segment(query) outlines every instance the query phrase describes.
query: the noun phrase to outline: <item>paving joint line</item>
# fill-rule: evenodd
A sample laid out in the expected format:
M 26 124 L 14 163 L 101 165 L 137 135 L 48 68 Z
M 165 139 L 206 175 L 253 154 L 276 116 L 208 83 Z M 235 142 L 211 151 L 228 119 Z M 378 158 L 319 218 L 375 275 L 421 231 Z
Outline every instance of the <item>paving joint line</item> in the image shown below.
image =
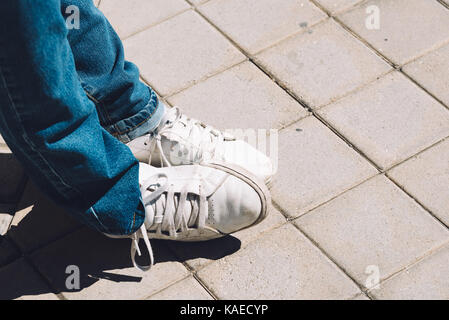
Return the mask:
M 369 45 L 370 48 L 379 55 L 383 56 L 389 64 L 394 66 L 398 71 L 411 81 L 419 88 L 428 94 L 443 106 L 447 109 L 449 109 L 449 107 L 447 106 L 424 88 L 421 84 L 402 70 L 403 65 L 397 65 L 381 53 L 373 46 Z M 437 221 L 444 226 L 448 228 L 432 211 L 421 203 L 417 198 L 413 196 L 408 192 L 393 179 L 387 174 L 385 174 L 386 177 L 412 199 Z M 352 30 L 347 26 L 340 20 L 333 17 L 339 24 L 349 32 L 354 35 L 357 39 L 363 43 L 368 44 L 365 39 L 364 39 Z M 387 172 L 387 169 L 383 169 L 375 165 L 376 168 L 381 172 Z M 360 154 L 372 163 L 375 163 L 371 159 L 362 153 Z M 396 165 L 402 164 L 409 159 L 407 159 Z M 437 141 L 434 145 L 438 143 Z M 432 144 L 429 148 L 433 146 Z
M 399 72 L 405 76 L 421 89 L 449 110 L 449 107 L 434 95 L 426 89 L 416 80 L 411 76 L 406 73 L 403 69 L 405 66 L 418 60 L 430 53 L 435 51 L 443 47 L 449 43 L 449 40 L 440 43 L 420 54 L 403 64 L 396 63 L 389 58 L 372 45 L 365 39 L 352 29 L 336 16 L 331 15 L 331 19 L 332 19 L 344 29 L 360 42 L 370 49 L 370 50 L 381 58 L 392 67 Z M 362 4 L 363 2 L 359 3 Z M 315 1 L 311 0 L 309 1 Z
M 282 214 L 288 223 L 290 220 L 290 218 L 288 214 L 287 210 L 284 209 L 277 201 L 272 198 L 271 202 L 273 207 L 278 211 Z
M 70 230 L 62 235 L 55 237 L 55 238 L 43 243 L 29 251 L 24 251 L 20 250 L 21 253 L 24 254 L 28 255 L 32 255 L 38 251 L 43 249 L 59 241 L 64 239 L 69 236 L 70 236 L 86 227 L 82 225 L 81 225 L 79 226 L 78 226 L 72 230 Z M 7 238 L 11 241 L 9 242 L 14 242 L 17 247 L 19 247 L 18 245 L 13 238 L 9 237 Z
M 177 254 L 175 250 L 171 249 L 172 248 L 168 246 L 168 250 L 173 254 L 176 259 L 178 259 L 177 263 L 178 262 L 182 263 L 187 270 L 193 275 L 204 269 L 215 262 L 220 260 L 225 257 L 220 258 L 215 260 L 211 260 L 204 263 L 203 265 L 196 269 L 188 264 L 187 261 L 182 261 L 180 260 L 184 260 Z M 262 238 L 268 233 L 273 231 L 289 223 L 288 219 L 284 220 L 281 224 L 273 226 L 261 232 L 255 237 L 239 248 L 239 250 L 242 250 L 252 243 Z M 231 237 L 234 234 L 230 234 Z
M 204 19 L 232 44 L 243 54 L 247 57 L 247 59 L 267 75 L 274 82 L 316 118 L 330 129 L 351 148 L 361 155 L 365 159 L 378 170 L 379 174 L 383 174 L 406 194 L 410 197 L 441 224 L 447 228 L 446 226 L 418 201 L 402 188 L 385 173 L 379 166 L 356 147 L 343 135 L 318 114 L 304 101 L 298 97 L 279 80 L 256 61 L 255 58 L 244 50 L 232 39 L 219 28 L 195 7 L 191 8 Z M 307 234 L 294 224 L 289 219 L 282 207 L 279 206 L 277 202 L 273 201 L 276 207 L 287 219 L 287 223 L 291 224 L 307 238 L 329 259 L 358 286 L 360 290 L 368 296 L 368 298 L 373 299 L 372 295 L 370 294 L 369 289 L 359 285 L 357 281 L 348 274 L 348 272 L 333 259 L 312 239 Z M 324 11 L 332 19 L 366 46 L 369 48 L 392 67 L 407 76 L 407 78 L 411 78 L 402 71 L 402 66 L 391 61 L 384 55 L 353 31 L 340 20 L 332 15 L 328 12 Z M 351 8 L 352 10 L 366 1 L 362 1 Z M 422 89 L 428 93 L 424 88 L 415 81 L 414 82 Z M 368 179 L 358 184 L 359 185 L 367 181 Z M 193 274 L 197 276 L 197 270 Z M 310 1 L 316 5 L 314 0 Z M 347 192 L 352 189 L 349 189 L 342 193 Z M 363 85 L 359 90 L 367 85 Z M 298 121 L 291 124 L 290 126 L 298 122 Z M 218 74 L 225 71 L 217 72 Z M 215 296 L 212 291 L 210 292 Z
M 196 270 L 192 267 L 185 261 L 182 263 L 187 270 L 188 270 L 190 274 L 203 288 L 214 300 L 219 300 L 219 299 L 214 293 L 212 289 L 207 286 L 206 282 L 201 279 L 198 275 L 197 272 L 200 270 Z M 212 263 L 211 261 L 210 265 Z
M 385 173 L 385 176 L 397 187 L 420 206 L 423 209 L 437 222 L 443 227 L 447 230 L 449 230 L 449 226 L 448 226 L 438 217 L 434 214 L 432 210 L 431 210 L 408 191 L 391 177 L 390 177 L 388 173 Z
M 379 284 L 379 285 L 384 284 L 391 281 L 398 276 L 402 274 L 406 271 L 409 270 L 415 266 L 436 254 L 446 248 L 449 243 L 449 239 L 447 241 L 434 248 L 431 249 L 420 256 L 414 261 L 394 272 L 390 275 L 383 279 Z M 377 289 L 372 287 L 367 291 L 371 293 L 372 291 Z
M 45 275 L 40 272 L 40 271 L 34 263 L 28 253 L 23 252 L 19 246 L 9 237 L 8 238 L 9 241 L 16 251 L 20 254 L 19 258 L 6 265 L 1 267 L 1 268 L 5 268 L 7 266 L 20 260 L 20 258 L 23 258 L 24 260 L 32 269 L 37 275 L 40 280 L 46 285 L 50 292 L 51 293 L 57 296 L 59 300 L 66 300 L 64 296 L 60 293 L 56 292 L 59 291 L 55 289 Z
M 449 9 L 449 3 L 446 3 L 442 0 L 435 0 L 438 2 L 443 5 L 446 9 Z
M 271 44 L 263 48 L 258 50 L 253 54 L 249 52 L 242 48 L 243 51 L 249 56 L 254 57 L 258 55 L 275 47 L 284 42 L 286 42 L 296 37 L 297 36 L 307 33 L 307 31 L 320 25 L 325 23 L 330 20 L 330 17 L 324 17 L 324 18 L 313 23 L 304 28 L 302 28 L 277 40 Z M 222 33 L 226 34 L 226 36 L 232 39 L 232 38 L 225 33 L 225 32 L 220 29 Z M 234 44 L 234 45 L 239 46 L 238 44 Z
M 358 293 L 347 299 L 345 300 L 353 300 L 357 297 L 362 295 L 367 297 L 369 298 L 367 299 L 374 300 L 372 299 L 371 298 L 367 296 L 367 294 L 363 292 L 359 293 Z
M 208 293 L 215 301 L 221 300 L 212 288 L 210 288 L 206 285 L 205 280 L 204 282 L 198 274 L 196 270 L 193 274 L 193 276 Z
M 357 285 L 358 288 L 372 300 L 377 300 L 370 292 L 373 291 L 373 287 L 368 288 L 358 283 L 358 281 L 350 275 L 348 271 L 343 267 L 331 256 L 311 237 L 299 226 L 292 223 L 293 226 L 320 250 L 323 255 L 324 255 L 334 264 L 347 276 Z M 418 263 L 447 245 L 449 242 L 448 240 L 437 247 L 431 249 L 416 260 L 412 263 L 405 266 L 394 272 L 380 281 L 379 284 L 380 285 L 384 283 L 393 277 L 401 273 L 409 268 L 413 265 Z M 357 294 L 352 297 L 355 297 L 360 294 Z
M 446 109 L 449 110 L 449 105 L 447 105 L 440 99 L 435 95 L 425 88 L 416 80 L 410 75 L 407 73 L 401 68 L 399 71 L 402 74 L 419 88 L 422 90 L 435 100 L 440 104 Z
M 283 89 L 308 111 L 311 112 L 314 117 L 325 125 L 341 139 L 351 148 L 364 158 L 369 163 L 380 173 L 383 173 L 381 168 L 358 148 L 348 139 L 323 118 L 304 101 L 288 90 L 286 86 L 279 86 Z M 244 50 L 234 41 L 200 12 L 195 9 L 196 12 L 235 46 L 254 64 L 261 70 L 265 72 L 278 85 L 282 82 L 256 62 L 255 59 Z M 396 70 L 401 67 L 391 61 L 383 55 L 379 55 Z M 334 19 L 337 22 L 349 32 L 354 35 L 357 35 L 344 24 Z M 344 268 L 332 260 L 343 272 L 354 281 L 344 269 Z M 370 294 L 355 282 L 363 292 L 367 294 L 371 298 Z M 433 214 L 423 206 L 420 206 L 426 211 L 435 218 Z M 385 175 L 388 179 L 397 185 L 397 184 L 386 175 Z M 373 51 L 378 52 L 374 47 L 370 46 Z M 420 205 L 421 204 L 412 197 L 412 199 L 416 201 L 416 203 Z M 314 242 L 323 253 L 325 252 Z M 404 191 L 406 195 L 410 195 Z M 356 39 L 359 39 L 358 34 Z M 326 256 L 330 257 L 326 253 Z
M 436 51 L 449 44 L 449 37 L 448 39 L 436 44 L 430 48 L 429 48 L 418 54 L 409 60 L 404 63 L 400 66 L 400 69 L 402 69 L 408 65 L 416 62 L 426 56 Z
M 145 297 L 139 300 L 147 300 L 152 297 L 175 285 L 191 277 L 190 273 L 189 275 L 188 275 L 177 280 L 160 289 L 159 289 L 147 296 L 143 296 Z
M 358 93 L 359 93 L 368 88 L 385 77 L 395 72 L 397 72 L 397 70 L 393 68 L 389 68 L 387 71 L 375 77 L 371 80 L 366 82 L 367 83 L 362 84 L 351 90 L 333 99 L 329 102 L 313 107 L 313 110 L 317 111 L 317 112 L 322 110 L 323 109 L 332 105 L 333 104 L 339 103 L 343 101 L 347 98 Z
M 207 286 L 206 282 L 201 279 L 198 275 L 197 272 L 193 272 L 192 276 L 203 288 L 213 299 L 214 300 L 220 300 L 218 296 L 214 293 L 212 289 Z
M 247 59 L 262 71 L 288 94 L 315 117 L 323 123 L 343 140 L 353 149 L 357 151 L 354 145 L 334 128 L 318 115 L 316 113 L 310 106 L 292 92 L 285 86 L 273 75 L 268 72 L 260 65 L 255 60 L 252 55 L 249 54 L 244 50 L 220 29 L 206 17 L 202 13 L 197 10 L 197 7 L 190 3 L 193 7 L 191 8 L 204 19 L 229 41 L 243 54 L 247 57 Z M 380 52 L 374 47 L 347 26 L 339 19 L 334 16 L 320 6 L 317 6 L 322 10 L 332 19 L 336 22 L 348 32 L 354 36 L 361 42 L 367 46 L 392 67 L 402 73 L 427 93 L 435 98 L 416 81 L 402 71 L 402 66 L 393 62 Z M 351 279 L 360 289 L 364 293 L 371 299 L 371 295 L 368 291 L 370 290 L 361 286 L 347 273 L 345 269 L 335 262 L 313 239 L 309 238 L 307 234 L 294 224 L 291 224 L 307 238 L 327 257 Z M 379 167 L 368 157 L 359 151 L 358 153 L 375 167 L 379 172 L 379 174 L 383 174 L 410 197 L 419 205 L 441 223 L 430 211 L 403 189 L 394 181 Z M 363 0 L 352 7 L 347 9 L 347 11 L 354 9 L 365 2 L 367 0 Z M 283 208 L 278 208 L 281 213 L 285 216 Z M 313 4 L 317 5 L 315 0 L 310 0 Z M 173 94 L 162 97 L 165 98 L 175 95 Z M 440 1 L 436 0 L 447 8 L 449 8 Z M 215 73 L 218 74 L 223 72 L 226 70 Z M 188 89 L 188 87 L 181 90 L 182 91 Z M 197 271 L 194 271 L 194 276 L 196 275 Z M 447 108 L 448 108 L 445 104 L 441 104 Z M 297 121 L 288 126 L 292 126 Z M 342 193 L 342 194 L 350 190 L 349 189 Z M 437 98 L 436 100 L 442 103 Z M 443 223 L 442 225 L 448 228 Z
M 340 197 L 346 194 L 367 182 L 385 174 L 380 172 L 377 173 L 346 189 L 333 196 L 329 199 L 322 202 L 311 208 L 307 210 L 303 213 L 297 216 L 293 216 L 288 219 L 289 221 L 293 221 L 298 220 L 310 214 L 314 211 L 326 205 Z
M 229 41 L 243 54 L 247 57 L 247 59 L 251 62 L 262 71 L 279 86 L 293 98 L 308 111 L 317 119 L 325 125 L 341 139 L 351 148 L 361 155 L 364 158 L 380 172 L 381 172 L 381 168 L 373 161 L 363 153 L 360 149 L 356 147 L 343 135 L 329 123 L 323 118 L 311 107 L 301 98 L 294 93 L 285 85 L 274 75 L 263 67 L 262 65 L 258 63 L 254 57 L 248 53 L 242 48 L 232 39 L 226 34 L 217 26 L 204 15 L 195 8 L 194 10 L 213 27 Z M 290 126 L 296 123 L 298 123 L 294 121 Z
M 387 169 L 385 169 L 384 168 L 383 173 L 387 173 L 392 170 L 416 157 L 417 157 L 433 148 L 440 144 L 444 143 L 445 141 L 449 139 L 449 135 L 448 137 L 443 138 L 427 147 L 415 154 L 405 159 L 398 163 L 393 165 Z
M 202 6 L 204 4 L 209 2 L 211 0 L 206 0 L 198 4 L 197 5 L 192 2 L 189 0 L 185 0 L 188 4 L 194 7 Z
M 367 294 L 367 289 L 352 277 L 346 269 L 342 266 L 321 247 L 318 243 L 296 224 L 289 222 L 290 226 L 291 225 L 298 231 L 306 238 L 331 262 L 344 274 L 364 293 Z
M 122 42 L 123 42 L 135 36 L 140 33 L 142 33 L 146 31 L 167 21 L 191 10 L 191 8 L 186 8 L 171 15 L 143 28 L 136 31 L 130 34 L 125 37 L 121 38 Z
M 165 99 L 169 99 L 179 94 L 184 92 L 198 84 L 203 83 L 210 79 L 219 75 L 231 69 L 239 66 L 249 61 L 246 57 L 242 60 L 232 64 L 231 65 L 215 71 L 211 73 L 206 75 L 199 79 L 194 81 L 186 86 L 169 93 L 165 95 L 160 95 Z
M 310 2 L 321 10 L 330 17 L 335 14 L 342 14 L 351 11 L 355 9 L 359 6 L 369 1 L 370 0 L 359 0 L 359 1 L 355 3 L 350 5 L 350 6 L 339 11 L 336 11 L 333 15 L 333 13 L 318 2 L 316 1 L 318 0 L 309 0 Z

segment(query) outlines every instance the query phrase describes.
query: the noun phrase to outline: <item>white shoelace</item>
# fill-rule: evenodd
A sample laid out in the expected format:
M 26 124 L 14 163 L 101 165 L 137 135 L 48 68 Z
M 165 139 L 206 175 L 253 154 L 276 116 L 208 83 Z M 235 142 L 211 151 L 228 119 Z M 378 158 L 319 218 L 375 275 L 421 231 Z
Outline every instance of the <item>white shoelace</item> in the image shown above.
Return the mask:
M 169 239 L 175 239 L 181 233 L 185 232 L 194 225 L 199 229 L 204 229 L 208 215 L 208 207 L 206 195 L 189 193 L 185 188 L 180 192 L 174 192 L 172 187 L 166 174 L 160 173 L 149 178 L 141 185 L 141 191 L 142 195 L 147 194 L 149 190 L 151 193 L 143 197 L 146 215 L 145 222 L 142 226 L 136 233 L 132 235 L 131 253 L 131 257 L 134 267 L 147 272 L 154 264 L 153 252 L 147 232 L 156 232 L 159 236 L 164 232 L 169 232 Z M 150 258 L 150 264 L 147 266 L 141 266 L 136 261 L 136 253 L 140 256 L 142 255 L 139 246 L 139 239 L 144 239 Z M 161 186 L 158 181 L 164 178 L 166 182 Z M 147 207 L 152 205 L 152 211 Z M 193 196 L 188 198 L 188 194 Z M 191 205 L 188 210 L 187 205 Z M 187 214 L 190 213 L 190 218 Z
M 219 144 L 223 142 L 227 139 L 232 139 L 234 138 L 222 132 L 195 119 L 189 118 L 182 114 L 178 107 L 174 107 L 167 111 L 159 126 L 149 138 L 150 148 L 150 157 L 149 162 L 150 164 L 153 151 L 157 149 L 160 156 L 160 162 L 162 166 L 170 167 L 171 163 L 167 158 L 163 151 L 161 139 L 163 134 L 175 129 L 173 128 L 178 125 L 182 126 L 182 130 L 186 133 L 185 139 L 191 142 L 191 145 L 196 146 L 196 150 L 177 150 L 180 152 L 184 152 L 186 155 L 189 151 L 194 153 L 189 155 L 189 159 L 192 159 L 192 163 L 199 162 L 203 159 L 205 149 L 213 158 L 213 156 Z

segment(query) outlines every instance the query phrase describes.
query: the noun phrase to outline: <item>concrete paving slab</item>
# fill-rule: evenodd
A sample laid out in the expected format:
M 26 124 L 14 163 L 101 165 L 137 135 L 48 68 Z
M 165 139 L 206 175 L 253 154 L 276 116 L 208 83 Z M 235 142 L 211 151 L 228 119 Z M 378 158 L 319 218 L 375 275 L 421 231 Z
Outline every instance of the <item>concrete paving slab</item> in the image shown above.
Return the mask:
M 341 11 L 346 10 L 353 7 L 363 1 L 364 0 L 316 0 L 317 2 L 332 14 L 335 14 Z
M 153 0 L 149 1 L 135 0 L 129 0 L 125 1 L 119 0 L 102 0 L 99 8 L 106 16 L 118 34 L 122 39 L 130 36 L 177 14 L 191 7 L 183 0 Z
M 188 115 L 223 130 L 230 129 L 279 129 L 308 115 L 307 111 L 253 64 L 249 62 L 245 62 L 196 85 L 168 99 L 170 104 L 179 106 Z
M 58 300 L 57 296 L 51 292 L 50 288 L 45 283 L 39 275 L 28 263 L 25 259 L 20 259 L 13 263 L 6 266 L 7 267 L 0 268 L 0 282 L 2 285 L 0 292 L 0 300 L 9 300 L 13 299 L 22 300 Z
M 313 117 L 308 117 L 280 132 L 279 140 L 279 169 L 274 179 L 272 192 L 273 198 L 286 212 L 291 217 L 297 217 L 320 204 L 329 200 L 348 189 L 376 174 L 377 170 L 341 140 L 329 129 Z
M 449 139 L 431 148 L 388 172 L 388 175 L 391 177 L 409 193 L 425 206 L 442 221 L 449 227 L 449 187 L 449 160 Z
M 432 254 L 408 269 L 382 284 L 379 290 L 372 290 L 371 293 L 376 299 L 389 300 L 449 300 L 449 277 L 445 276 L 449 271 L 449 266 L 447 262 L 449 261 L 449 245 Z
M 81 224 L 70 216 L 65 210 L 57 206 L 45 196 L 41 192 L 32 182 L 29 182 L 26 188 L 22 198 L 17 208 L 17 211 L 12 222 L 10 230 L 7 235 L 16 243 L 23 252 L 30 253 L 39 248 L 81 227 Z
M 150 297 L 149 300 L 193 300 L 197 301 L 204 300 L 214 300 L 211 296 L 200 284 L 197 280 L 192 277 L 190 277 L 177 283 Z
M 394 72 L 356 93 L 336 103 L 319 110 L 320 115 L 326 119 L 335 128 L 347 138 L 380 167 L 386 169 L 410 157 L 444 138 L 449 136 L 449 112 L 443 106 L 398 72 Z
M 295 221 L 298 226 L 308 235 L 362 286 L 369 288 L 377 285 L 382 280 L 388 277 L 415 262 L 429 252 L 449 241 L 449 231 L 421 207 L 384 176 L 377 176 Z
M 314 108 L 330 103 L 352 91 L 375 80 L 381 75 L 390 70 L 390 66 L 336 23 L 329 19 L 328 21 L 311 28 L 308 32 L 302 33 L 271 48 L 257 55 L 256 59 L 270 72 L 284 83 L 290 89 L 310 106 Z
M 436 1 L 408 0 L 373 0 L 364 2 L 362 5 L 356 7 L 356 9 L 343 14 L 339 17 L 344 23 L 383 54 L 397 64 L 401 65 L 449 41 L 449 11 Z M 379 22 L 378 24 L 373 23 L 373 18 Z
M 136 299 L 145 299 L 189 275 L 187 269 L 172 256 L 162 243 L 156 241 L 152 241 L 153 248 L 157 264 L 148 272 L 141 272 L 133 267 L 129 253 L 131 244 L 129 239 L 118 240 L 109 238 L 92 230 L 83 229 L 36 252 L 32 256 L 32 260 L 40 271 L 58 292 L 62 293 L 67 299 L 83 300 L 88 299 L 117 299 L 121 300 Z M 66 274 L 67 266 L 75 266 L 79 269 L 80 281 L 79 289 L 66 286 L 67 279 L 72 273 Z M 140 263 L 144 264 L 148 258 L 144 260 L 137 259 Z
M 262 236 L 266 232 L 278 227 L 286 222 L 286 218 L 271 206 L 268 216 L 263 222 L 258 225 L 248 229 L 240 231 L 230 236 L 220 239 L 204 242 L 187 243 L 179 242 L 168 242 L 169 246 L 180 260 L 186 263 L 191 268 L 197 271 L 203 268 L 214 261 L 222 259 L 241 250 L 251 242 Z
M 445 104 L 447 108 L 449 105 L 449 44 L 439 49 L 434 51 L 411 63 L 406 65 L 403 69 L 405 73 L 409 75 L 415 80 L 424 88 Z
M 254 54 L 297 32 L 303 31 L 308 27 L 313 25 L 320 21 L 324 20 L 327 16 L 308 0 L 285 0 L 281 1 L 273 0 L 212 0 L 198 9 L 219 28 L 248 53 Z
M 290 299 L 347 299 L 354 296 L 359 292 L 359 288 L 299 232 L 291 225 L 287 225 L 266 234 L 263 238 L 251 243 L 248 247 L 234 255 L 216 262 L 201 270 L 198 275 L 219 298 L 226 299 L 273 299 L 277 300 Z
M 245 57 L 226 39 L 196 13 L 190 10 L 155 26 L 128 39 L 124 42 L 126 57 L 137 64 L 140 68 L 141 73 L 160 94 L 165 96 L 190 86 L 199 80 L 204 79 L 243 61 Z

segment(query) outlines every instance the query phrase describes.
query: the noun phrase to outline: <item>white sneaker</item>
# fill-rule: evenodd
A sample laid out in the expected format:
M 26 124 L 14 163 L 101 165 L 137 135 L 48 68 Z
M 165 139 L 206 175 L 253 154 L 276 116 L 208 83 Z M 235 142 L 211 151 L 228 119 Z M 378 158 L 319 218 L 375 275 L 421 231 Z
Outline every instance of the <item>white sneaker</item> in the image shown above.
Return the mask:
M 145 222 L 141 229 L 132 236 L 131 258 L 135 267 L 144 271 L 148 270 L 154 263 L 153 255 L 149 239 L 159 239 L 185 241 L 203 241 L 218 238 L 258 224 L 267 216 L 267 208 L 270 201 L 270 194 L 264 183 L 250 173 L 240 168 L 231 165 L 218 163 L 203 165 L 194 165 L 158 168 L 140 163 L 139 178 L 146 215 Z M 135 254 L 141 255 L 138 243 L 140 238 L 144 239 L 151 260 L 149 266 L 141 266 L 136 263 Z
M 206 125 L 199 121 L 182 115 L 178 107 L 168 109 L 159 126 L 153 133 L 140 137 L 127 144 L 136 158 L 140 161 L 159 167 L 205 163 L 219 161 L 239 166 L 259 177 L 268 184 L 274 173 L 272 161 L 264 154 L 244 141 L 236 139 L 232 136 Z

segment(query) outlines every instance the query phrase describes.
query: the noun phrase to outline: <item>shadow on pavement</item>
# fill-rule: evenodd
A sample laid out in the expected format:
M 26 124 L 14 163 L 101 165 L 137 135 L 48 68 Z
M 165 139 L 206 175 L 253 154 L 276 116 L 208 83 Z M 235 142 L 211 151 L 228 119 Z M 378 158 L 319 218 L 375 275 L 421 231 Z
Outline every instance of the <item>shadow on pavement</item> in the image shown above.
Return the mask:
M 15 299 L 24 296 L 31 296 L 49 293 L 81 292 L 101 281 L 105 281 L 117 283 L 134 283 L 138 285 L 146 277 L 153 277 L 164 274 L 164 264 L 172 262 L 182 262 L 192 259 L 200 258 L 214 260 L 219 259 L 240 249 L 241 244 L 239 240 L 231 236 L 203 243 L 178 243 L 156 240 L 151 240 L 156 264 L 154 268 L 147 273 L 143 273 L 133 268 L 130 256 L 130 239 L 111 239 L 97 232 L 80 225 L 63 210 L 39 193 L 35 186 L 25 188 L 27 193 L 34 193 L 34 195 L 23 197 L 19 210 L 32 206 L 31 210 L 26 215 L 17 217 L 19 221 L 15 223 L 0 244 L 0 256 L 19 257 L 18 250 L 26 254 L 25 258 L 2 266 L 0 258 L 0 299 Z M 71 273 L 66 271 L 69 266 L 76 266 L 80 272 L 80 288 L 73 290 L 67 288 L 66 282 Z M 145 256 L 138 259 L 143 265 L 149 259 Z M 101 292 L 96 298 L 102 299 Z

